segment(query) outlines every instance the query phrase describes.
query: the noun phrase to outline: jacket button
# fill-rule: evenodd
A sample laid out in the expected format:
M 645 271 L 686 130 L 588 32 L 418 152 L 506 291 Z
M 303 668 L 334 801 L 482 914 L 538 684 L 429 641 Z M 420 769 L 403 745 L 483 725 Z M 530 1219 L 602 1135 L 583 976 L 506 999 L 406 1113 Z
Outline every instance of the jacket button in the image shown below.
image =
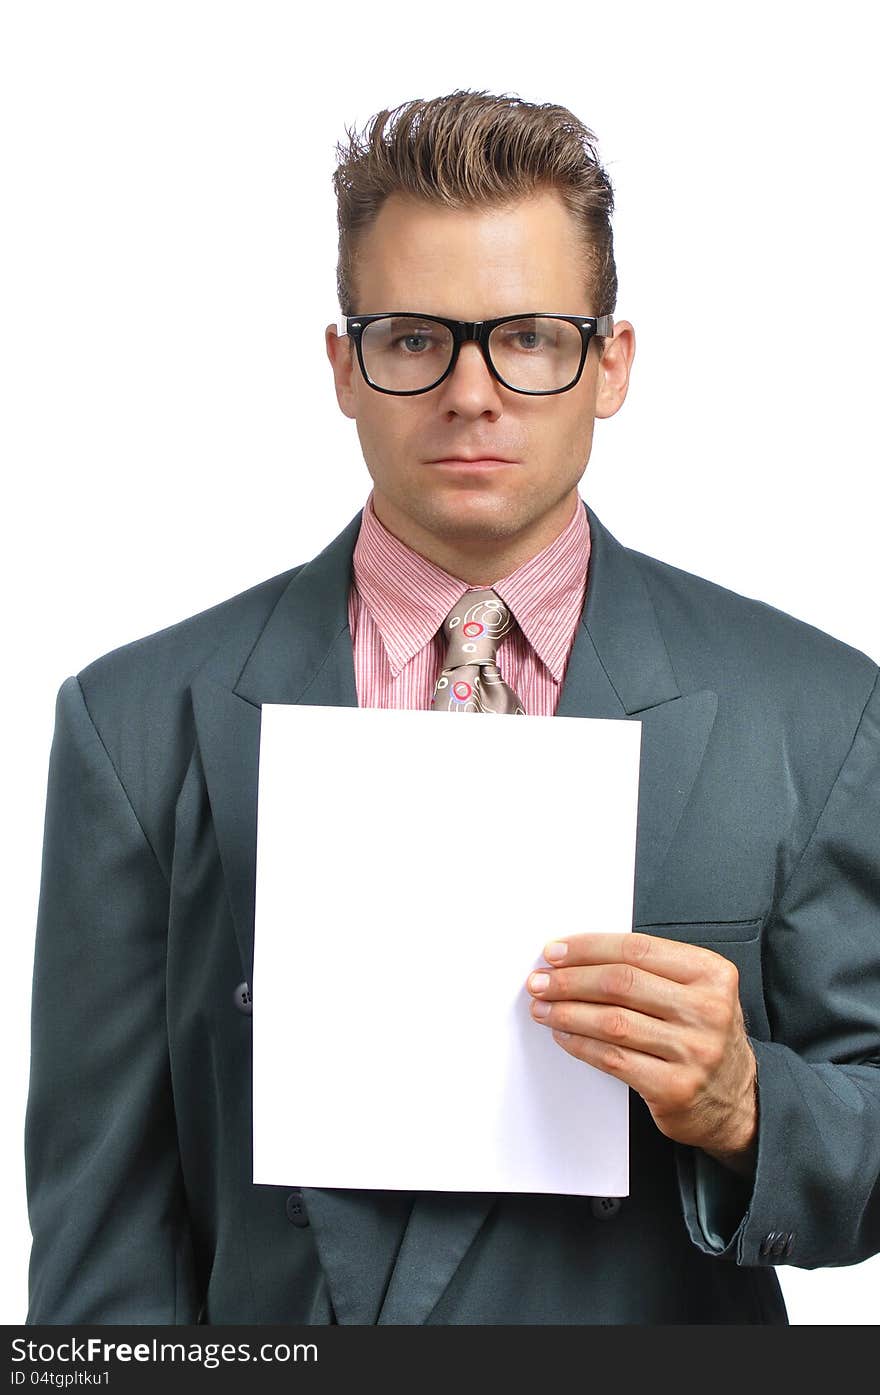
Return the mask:
M 309 1219 L 306 1212 L 301 1190 L 297 1189 L 288 1195 L 286 1202 L 286 1211 L 287 1217 L 291 1223 L 298 1227 L 305 1227 L 309 1225 Z
M 615 1218 L 621 1209 L 622 1202 L 620 1198 L 614 1197 L 592 1197 L 591 1202 L 591 1208 L 594 1218 L 602 1220 L 609 1220 Z
M 245 1015 L 252 1015 L 252 995 L 248 984 L 246 981 L 239 984 L 235 990 L 234 999 L 236 1007 Z

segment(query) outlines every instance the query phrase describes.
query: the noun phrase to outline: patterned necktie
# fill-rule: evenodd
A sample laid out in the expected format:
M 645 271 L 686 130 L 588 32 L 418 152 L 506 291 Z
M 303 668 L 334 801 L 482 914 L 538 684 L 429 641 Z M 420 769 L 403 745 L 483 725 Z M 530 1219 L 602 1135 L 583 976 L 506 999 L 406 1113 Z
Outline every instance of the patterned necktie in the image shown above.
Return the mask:
M 467 591 L 449 613 L 443 627 L 448 646 L 441 675 L 437 681 L 430 711 L 439 711 L 526 715 L 519 696 L 503 681 L 496 663 L 496 652 L 501 639 L 512 629 L 513 621 L 510 611 L 492 589 Z

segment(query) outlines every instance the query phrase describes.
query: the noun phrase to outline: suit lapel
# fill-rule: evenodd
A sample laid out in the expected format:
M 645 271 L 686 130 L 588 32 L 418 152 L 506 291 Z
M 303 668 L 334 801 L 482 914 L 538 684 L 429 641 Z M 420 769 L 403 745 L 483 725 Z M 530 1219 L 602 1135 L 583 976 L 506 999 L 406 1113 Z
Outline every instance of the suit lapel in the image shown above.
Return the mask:
M 352 649 L 346 616 L 352 554 L 360 526 L 360 511 L 322 553 L 296 572 L 281 595 L 243 666 L 234 645 L 230 654 L 219 652 L 200 670 L 191 685 L 197 735 L 227 892 L 247 981 L 252 984 L 253 968 L 258 774 L 262 703 L 357 706 Z
M 556 714 L 562 716 L 637 719 L 642 725 L 633 923 L 650 921 L 649 901 L 690 796 L 716 716 L 717 695 L 708 689 L 681 695 L 644 578 L 628 549 L 623 548 L 586 505 L 590 525 L 591 549 L 586 602 L 570 657 Z
M 324 551 L 292 576 L 243 666 L 233 650 L 216 654 L 191 683 L 198 741 L 226 887 L 246 980 L 252 984 L 260 710 L 263 702 L 358 706 L 347 611 L 352 555 L 361 522 L 360 511 Z M 716 694 L 706 691 L 681 695 L 647 590 L 634 560 L 585 504 L 590 525 L 591 553 L 587 598 L 571 654 L 557 712 L 561 716 L 635 719 L 643 722 L 635 890 L 635 921 L 646 920 L 650 896 L 694 786 L 715 716 Z M 492 1195 L 429 1193 L 417 1195 L 410 1214 L 413 1193 L 302 1188 L 338 1320 L 342 1323 L 425 1323 L 495 1201 Z

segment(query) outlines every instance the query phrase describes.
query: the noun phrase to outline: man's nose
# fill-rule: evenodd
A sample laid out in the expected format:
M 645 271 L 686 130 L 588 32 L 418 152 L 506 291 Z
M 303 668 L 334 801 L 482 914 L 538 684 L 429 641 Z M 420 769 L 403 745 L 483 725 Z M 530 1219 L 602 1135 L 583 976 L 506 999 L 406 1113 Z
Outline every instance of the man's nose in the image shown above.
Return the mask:
M 443 386 L 447 391 L 448 397 L 472 408 L 480 403 L 480 410 L 484 409 L 487 399 L 491 399 L 491 405 L 497 408 L 500 404 L 499 384 L 491 371 L 478 342 L 472 340 L 462 343 L 456 365 Z

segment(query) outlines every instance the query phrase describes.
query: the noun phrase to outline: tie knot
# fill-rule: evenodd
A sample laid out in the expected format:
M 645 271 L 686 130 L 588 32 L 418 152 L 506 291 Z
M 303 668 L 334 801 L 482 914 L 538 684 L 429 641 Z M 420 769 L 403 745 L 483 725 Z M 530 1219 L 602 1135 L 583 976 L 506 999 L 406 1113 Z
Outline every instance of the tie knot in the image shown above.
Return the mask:
M 470 663 L 495 662 L 498 645 L 511 628 L 513 623 L 510 610 L 492 589 L 468 590 L 450 611 L 444 622 L 444 631 L 449 651 L 443 668 L 451 668 Z

